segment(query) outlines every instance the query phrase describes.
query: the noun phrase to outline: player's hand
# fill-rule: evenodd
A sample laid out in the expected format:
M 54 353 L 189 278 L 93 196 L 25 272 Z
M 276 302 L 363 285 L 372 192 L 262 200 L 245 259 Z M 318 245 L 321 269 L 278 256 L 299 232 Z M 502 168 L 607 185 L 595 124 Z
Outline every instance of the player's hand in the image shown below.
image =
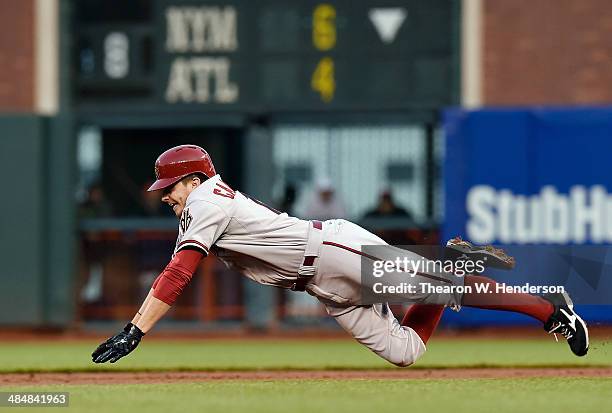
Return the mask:
M 92 353 L 92 358 L 95 363 L 104 363 L 108 361 L 114 363 L 134 350 L 139 344 L 141 339 L 145 334 L 136 325 L 132 325 L 127 332 L 125 330 L 103 343 L 99 348 L 105 346 L 101 353 L 94 358 Z
M 92 361 L 94 361 L 102 354 L 107 350 L 108 350 L 113 342 L 125 336 L 130 330 L 133 325 L 131 322 L 124 327 L 122 331 L 115 335 L 111 337 L 96 348 L 91 355 L 92 357 Z

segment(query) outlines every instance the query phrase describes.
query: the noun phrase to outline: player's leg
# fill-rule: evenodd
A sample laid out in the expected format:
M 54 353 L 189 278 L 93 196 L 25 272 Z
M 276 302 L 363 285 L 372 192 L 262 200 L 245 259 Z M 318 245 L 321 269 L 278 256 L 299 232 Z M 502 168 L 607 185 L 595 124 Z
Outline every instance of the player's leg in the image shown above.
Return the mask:
M 463 293 L 462 306 L 486 309 L 516 312 L 530 316 L 542 322 L 546 331 L 550 333 L 560 333 L 566 338 L 573 353 L 579 356 L 585 356 L 589 347 L 588 329 L 585 322 L 574 310 L 573 303 L 567 294 L 550 294 L 543 297 L 522 293 L 513 293 L 507 292 L 503 289 L 497 289 L 497 283 L 490 278 L 478 275 L 466 275 L 463 285 L 472 287 L 472 293 Z M 488 293 L 477 293 L 476 284 L 488 286 Z
M 360 293 L 361 271 L 361 261 L 362 257 L 359 253 L 363 245 L 387 245 L 385 241 L 364 229 L 348 221 L 338 220 L 334 222 L 334 230 L 326 233 L 326 240 L 330 242 L 322 246 L 319 264 L 319 273 L 310 288 L 312 293 L 321 297 L 332 298 L 344 298 L 359 297 Z M 400 325 L 410 328 L 417 333 L 424 343 L 428 341 L 439 322 L 444 309 L 444 305 L 427 305 L 413 304 L 403 318 Z M 390 254 L 406 252 L 399 249 L 390 249 Z M 453 302 L 456 306 L 459 303 Z M 341 320 L 337 320 L 342 324 Z
M 515 293 L 497 292 L 497 283 L 493 280 L 483 276 L 469 275 L 465 277 L 464 285 L 471 287 L 472 291 L 476 291 L 475 284 L 487 285 L 489 293 L 485 294 L 471 293 L 465 293 L 462 298 L 462 305 L 468 307 L 516 312 L 530 316 L 544 323 L 549 320 L 555 309 L 553 304 L 544 298 L 527 294 Z M 408 309 L 400 325 L 412 327 L 426 343 L 434 332 L 441 318 L 444 309 L 444 305 L 414 304 Z
M 401 326 L 387 305 L 379 304 L 358 306 L 352 305 L 359 301 L 361 294 L 361 261 L 363 256 L 361 250 L 363 245 L 387 245 L 382 239 L 355 224 L 342 220 L 325 221 L 324 230 L 324 242 L 320 251 L 317 274 L 307 286 L 308 291 L 319 298 L 325 305 L 328 313 L 336 319 L 340 326 L 359 342 L 384 359 L 398 366 L 407 366 L 413 364 L 425 351 L 425 343 L 411 327 Z
M 400 367 L 406 367 L 417 361 L 425 352 L 426 348 L 424 342 L 412 328 L 405 326 L 401 326 L 389 308 L 386 304 L 377 304 L 369 306 L 355 306 L 344 308 L 326 305 L 327 312 L 334 317 L 341 327 L 359 342 L 384 359 Z
M 462 299 L 462 305 L 468 307 L 515 312 L 530 316 L 544 323 L 550 318 L 554 311 L 554 306 L 550 301 L 538 296 L 522 293 L 509 293 L 502 289 L 498 290 L 497 287 L 498 283 L 487 277 L 479 275 L 466 275 L 464 278 L 464 286 L 470 287 L 472 292 L 464 292 Z M 487 293 L 478 293 L 477 284 L 487 288 Z
M 548 294 L 541 297 L 524 294 L 507 293 L 501 289 L 497 290 L 497 283 L 489 278 L 481 276 L 467 276 L 464 284 L 474 286 L 475 284 L 488 285 L 490 293 L 484 294 L 465 294 L 463 298 L 463 305 L 473 307 L 497 310 L 518 312 L 535 318 L 544 323 L 544 329 L 549 333 L 560 333 L 566 338 L 571 349 L 577 356 L 582 356 L 587 353 L 589 345 L 588 329 L 586 323 L 574 310 L 573 303 L 567 293 Z M 463 259 L 484 260 L 493 268 L 512 269 L 515 264 L 514 258 L 508 255 L 501 249 L 490 246 L 481 246 L 475 245 L 458 237 L 448 241 L 446 251 L 449 256 Z
M 445 306 L 437 304 L 412 304 L 405 314 L 400 324 L 404 326 L 412 328 L 419 336 L 425 344 L 426 344 L 440 322 Z

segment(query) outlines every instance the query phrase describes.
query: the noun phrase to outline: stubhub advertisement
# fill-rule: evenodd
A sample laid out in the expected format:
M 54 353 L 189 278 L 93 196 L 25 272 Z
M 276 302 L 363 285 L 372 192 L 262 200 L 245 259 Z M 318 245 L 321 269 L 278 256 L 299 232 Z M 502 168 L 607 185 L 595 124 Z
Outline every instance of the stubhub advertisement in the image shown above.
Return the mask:
M 496 244 L 517 252 L 517 267 L 513 274 L 502 274 L 502 278 L 519 283 L 550 280 L 553 275 L 572 287 L 570 292 L 576 304 L 586 304 L 593 319 L 611 319 L 612 289 L 608 282 L 612 274 L 612 234 L 612 108 L 527 108 L 521 109 L 447 110 L 444 115 L 445 147 L 444 177 L 445 183 L 445 210 L 443 237 L 449 239 L 459 235 L 477 244 Z M 550 260 L 562 262 L 565 268 L 552 274 Z M 539 257 L 555 257 L 544 263 L 537 262 Z M 492 315 L 494 319 L 507 317 Z M 488 317 L 480 312 L 479 317 Z

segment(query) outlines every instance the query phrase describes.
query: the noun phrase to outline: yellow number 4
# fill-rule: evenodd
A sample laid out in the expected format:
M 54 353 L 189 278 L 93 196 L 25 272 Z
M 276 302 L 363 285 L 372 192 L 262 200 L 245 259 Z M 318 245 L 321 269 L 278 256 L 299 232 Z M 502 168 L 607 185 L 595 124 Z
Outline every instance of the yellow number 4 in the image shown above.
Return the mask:
M 333 99 L 336 85 L 335 85 L 334 62 L 330 57 L 324 57 L 319 62 L 312 76 L 311 83 L 312 89 L 320 93 L 322 101 L 329 102 Z

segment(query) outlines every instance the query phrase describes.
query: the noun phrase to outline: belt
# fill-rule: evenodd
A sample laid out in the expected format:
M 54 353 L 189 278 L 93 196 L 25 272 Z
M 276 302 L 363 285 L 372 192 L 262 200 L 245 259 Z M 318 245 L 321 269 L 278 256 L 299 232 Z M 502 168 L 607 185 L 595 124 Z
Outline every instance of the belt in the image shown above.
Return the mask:
M 323 223 L 320 221 L 312 220 L 309 227 L 307 244 L 305 250 L 303 263 L 298 270 L 296 282 L 292 285 L 291 290 L 296 291 L 305 291 L 305 288 L 308 283 L 316 273 L 316 268 L 314 265 L 315 260 L 319 254 L 319 250 L 323 240 L 322 236 Z

